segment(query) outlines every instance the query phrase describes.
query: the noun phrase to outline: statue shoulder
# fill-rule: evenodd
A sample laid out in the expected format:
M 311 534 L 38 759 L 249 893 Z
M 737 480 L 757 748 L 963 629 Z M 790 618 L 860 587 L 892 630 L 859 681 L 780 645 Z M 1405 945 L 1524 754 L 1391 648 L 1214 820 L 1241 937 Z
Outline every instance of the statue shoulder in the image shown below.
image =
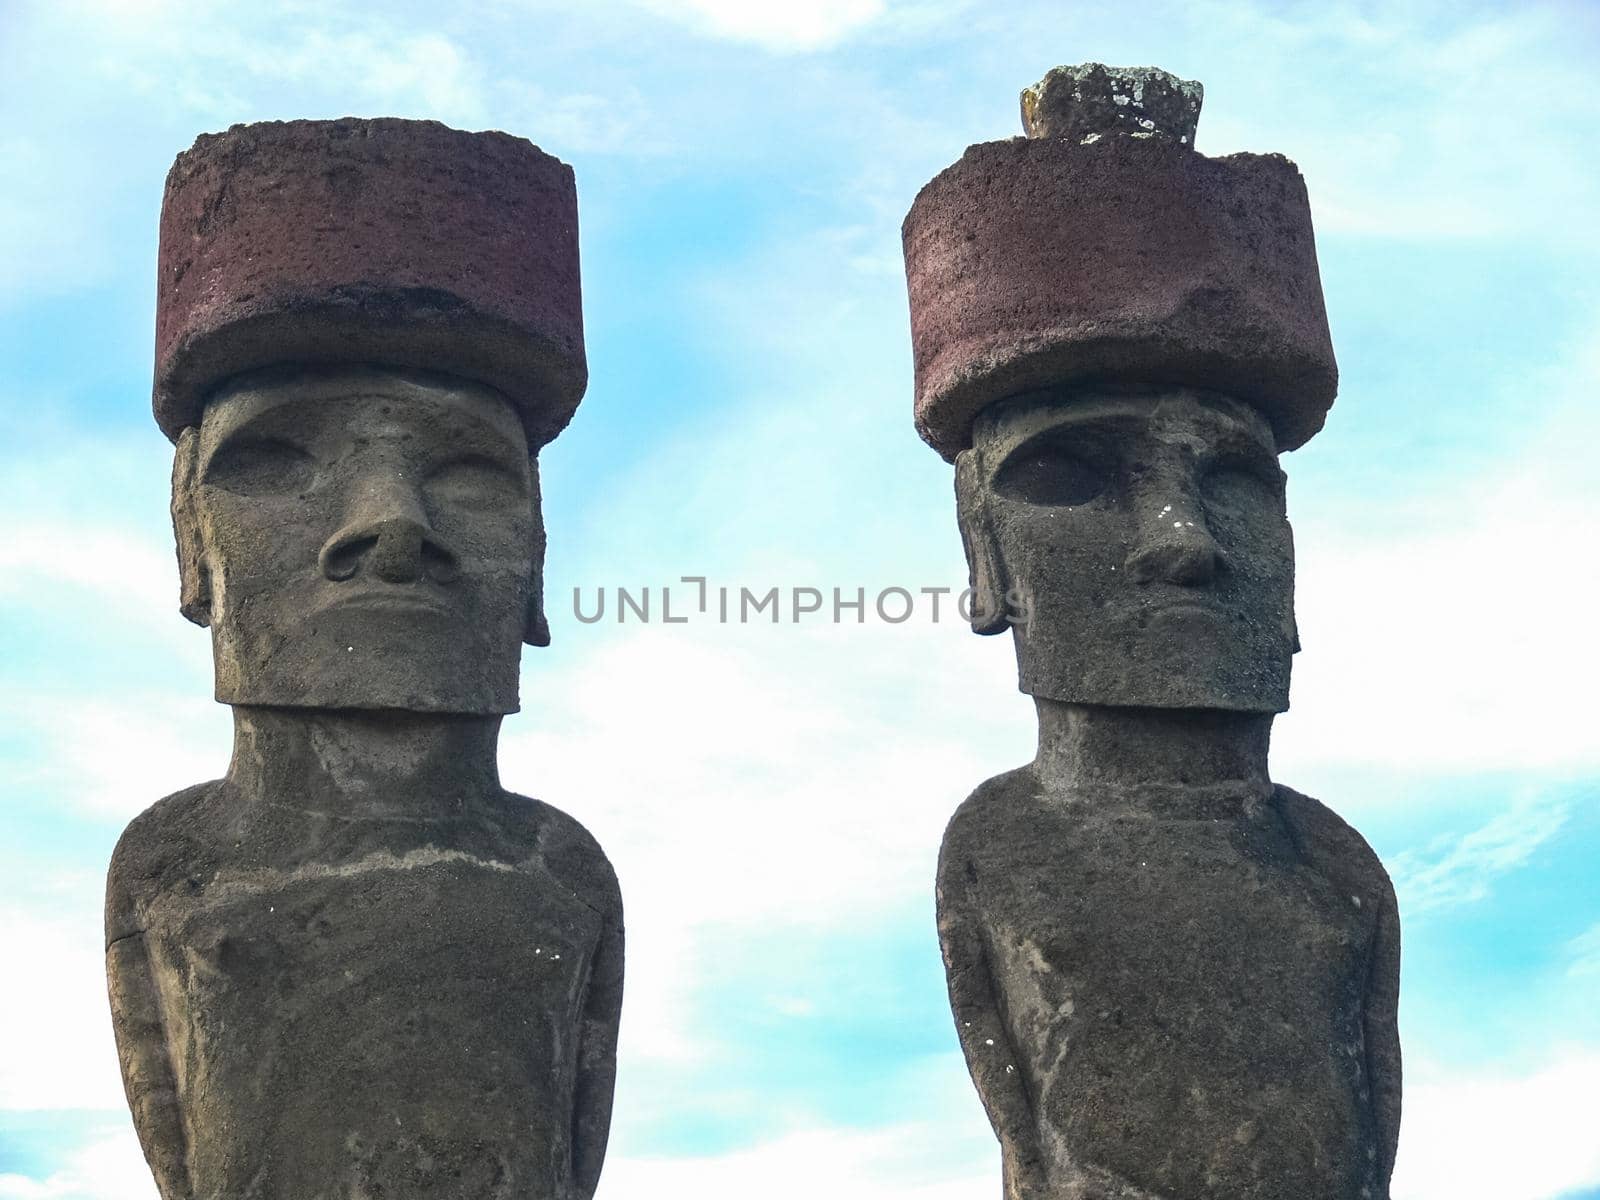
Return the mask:
M 1362 835 L 1328 806 L 1313 798 L 1279 784 L 1274 786 L 1274 802 L 1297 847 L 1308 863 L 1338 885 L 1370 902 L 1386 903 L 1391 910 L 1395 904 L 1392 883 L 1379 857 Z
M 953 868 L 957 861 L 968 861 L 973 850 L 993 844 L 1028 824 L 1028 813 L 1037 794 L 1037 787 L 1030 767 L 1025 766 L 993 777 L 980 784 L 956 810 L 948 823 L 941 843 L 940 872 Z
M 216 854 L 217 800 L 224 782 L 219 779 L 192 786 L 167 796 L 148 807 L 126 826 L 113 851 L 107 875 L 106 914 L 107 943 L 140 931 L 137 912 L 141 899 L 169 887 L 178 879 L 191 875 Z
M 502 798 L 509 820 L 523 827 L 535 847 L 535 852 L 544 867 L 567 884 L 587 902 L 619 920 L 622 907 L 620 889 L 615 871 L 597 839 L 576 818 L 548 803 L 507 791 Z

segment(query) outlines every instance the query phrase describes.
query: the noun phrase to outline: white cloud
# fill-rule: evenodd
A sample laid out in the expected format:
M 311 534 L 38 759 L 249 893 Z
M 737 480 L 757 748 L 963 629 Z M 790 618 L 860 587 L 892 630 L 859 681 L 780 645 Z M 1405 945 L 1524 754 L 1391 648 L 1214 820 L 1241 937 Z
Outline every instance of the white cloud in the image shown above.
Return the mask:
M 0 138 L 0 177 L 8 182 L 0 197 L 0 306 L 67 291 L 102 278 L 114 265 L 110 235 L 97 211 L 94 163 L 86 159 L 52 152 L 53 148 L 19 132 Z
M 578 154 L 627 154 L 660 157 L 682 147 L 676 131 L 665 128 L 652 102 L 635 86 L 624 86 L 605 94 L 591 91 L 557 92 L 522 79 L 510 78 L 498 80 L 493 95 L 497 126 L 526 137 L 558 156 Z M 579 179 L 580 195 L 585 182 Z
M 1572 15 L 1559 4 L 1540 4 L 1467 12 L 1430 4 L 1395 6 L 1359 14 L 1345 4 L 1295 10 L 1292 18 L 1273 5 L 1217 0 L 1188 8 L 1192 22 L 1164 65 L 1191 64 L 1208 89 L 1197 142 L 1203 153 L 1280 151 L 1296 161 L 1307 176 L 1318 232 L 1413 240 L 1512 237 L 1596 248 L 1592 221 L 1551 219 L 1551 214 L 1593 212 L 1600 198 L 1586 148 L 1600 101 L 1585 84 L 1592 73 L 1592 45 L 1574 34 Z M 1506 91 L 1482 87 L 1487 77 L 1506 81 Z
M 10 904 L 0 911 L 0 928 L 5 928 L 7 956 L 26 973 L 26 987 L 15 979 L 0 991 L 0 1027 L 7 1031 L 5 1055 L 0 1057 L 0 1109 L 100 1109 L 119 1112 L 124 1103 L 107 999 L 98 888 L 91 885 L 49 899 L 50 914 Z
M 0 543 L 0 618 L 47 630 L 44 643 L 55 648 L 47 665 L 30 664 L 25 677 L 33 690 L 25 697 L 15 687 L 0 700 L 0 718 L 37 751 L 12 765 L 10 781 L 16 796 L 40 796 L 90 816 L 127 819 L 167 793 L 222 773 L 228 759 L 228 710 L 212 702 L 209 636 L 177 614 L 178 578 L 165 506 L 168 463 L 166 444 L 156 437 L 105 440 L 27 426 L 0 431 L 31 446 L 27 459 L 7 464 L 0 492 L 12 526 Z
M 937 849 L 948 815 L 982 779 L 1028 755 L 1031 736 L 1023 703 L 1005 731 L 987 713 L 971 713 L 961 692 L 928 695 L 926 664 L 939 658 L 970 663 L 970 634 L 948 624 L 918 629 L 857 626 L 710 628 L 682 635 L 655 625 L 594 646 L 564 671 L 531 675 L 525 685 L 533 715 L 512 722 L 502 742 L 504 785 L 537 796 L 577 816 L 598 836 L 617 868 L 628 908 L 629 995 L 623 1054 L 687 1061 L 705 1051 L 690 1036 L 694 990 L 704 974 L 699 938 L 704 929 L 799 923 L 814 927 L 861 924 L 929 898 Z M 980 667 L 1006 675 L 1011 670 L 1002 653 Z
M 354 17 L 335 8 L 297 11 L 292 18 L 273 8 L 227 2 L 203 7 L 164 3 L 128 4 L 103 0 L 70 0 L 46 16 L 37 15 L 30 35 L 42 44 L 72 45 L 74 58 L 82 67 L 54 120 L 74 119 L 72 101 L 101 92 L 138 93 L 147 103 L 141 116 L 215 129 L 240 120 L 345 114 L 431 117 L 471 128 L 484 120 L 487 71 L 459 41 L 436 28 L 405 26 L 382 16 Z
M 916 187 L 972 137 L 1012 134 L 1015 89 L 1041 73 L 1036 20 L 1010 12 L 989 16 L 992 62 L 913 68 L 887 82 L 847 67 L 798 82 L 792 107 L 744 85 L 769 68 L 746 47 L 808 52 L 884 31 L 899 12 L 875 0 L 804 5 L 660 2 L 658 12 L 733 47 L 711 66 L 728 77 L 682 100 L 683 75 L 642 76 L 636 94 L 541 69 L 535 89 L 480 44 L 425 28 L 237 25 L 241 13 L 148 4 L 99 37 L 85 24 L 82 62 L 112 73 L 83 104 L 97 118 L 109 93 L 167 113 L 162 138 L 249 117 L 380 109 L 477 124 L 511 106 L 514 132 L 600 152 L 678 138 L 686 171 L 723 149 L 681 143 L 682 130 L 744 150 L 737 137 L 805 128 L 859 185 L 860 227 L 793 237 L 782 253 L 747 256 L 722 288 L 707 286 L 704 338 L 805 387 L 750 396 L 585 505 L 585 521 L 619 531 L 611 563 L 638 562 L 663 494 L 678 498 L 663 525 L 693 530 L 725 570 L 781 561 L 845 575 L 865 562 L 912 563 L 944 584 L 961 575 L 947 480 L 910 433 L 903 304 L 893 229 Z M 631 927 L 623 1060 L 698 1058 L 692 1011 L 708 926 L 801 921 L 838 928 L 927 897 L 943 820 L 978 781 L 1027 757 L 1033 729 L 1005 640 L 979 640 L 956 627 L 584 632 L 580 657 L 552 670 L 533 658 L 523 684 L 530 715 L 507 726 L 504 780 L 575 813 L 598 834 L 621 871 Z M 1600 747 L 1590 728 L 1596 643 L 1582 634 L 1600 604 L 1594 557 L 1582 548 L 1597 526 L 1587 447 L 1596 443 L 1593 370 L 1565 381 L 1576 401 L 1491 479 L 1464 481 L 1430 510 L 1401 512 L 1377 537 L 1330 521 L 1301 525 L 1301 621 L 1307 645 L 1275 750 L 1275 768 L 1358 763 L 1398 772 L 1594 768 Z M 1336 10 L 1313 26 L 1279 23 L 1257 6 L 1228 4 L 1171 24 L 1167 49 L 1192 59 L 1212 91 L 1202 148 L 1288 149 L 1307 168 L 1321 228 L 1368 236 L 1584 238 L 1582 221 L 1549 219 L 1592 209 L 1594 175 L 1576 147 L 1594 91 L 1573 73 L 1547 15 L 1511 16 L 1441 41 L 1434 58 L 1418 29 Z M 207 700 L 204 635 L 174 618 L 176 579 L 164 531 L 32 512 L 0 544 L 0 594 L 13 601 L 72 592 L 102 605 L 108 621 L 185 649 L 174 694 L 141 690 L 7 712 L 38 742 L 51 789 L 78 808 L 118 819 L 226 764 L 227 713 Z M 1413 1084 L 1397 1197 L 1545 1196 L 1594 1178 L 1590 1132 L 1570 1123 L 1597 1089 L 1592 1056 L 1536 1074 Z M 955 1081 L 967 1113 L 944 1124 L 863 1131 L 803 1128 L 778 1141 L 708 1159 L 614 1159 L 601 1196 L 640 1192 L 952 1200 L 998 1189 L 992 1146 L 935 1178 L 923 1163 L 957 1129 L 988 1134 L 964 1081 Z M 0 997 L 0 1028 L 39 1031 L 36 1050 L 0 1061 L 0 1104 L 121 1105 L 105 1018 L 97 917 L 55 922 L 23 911 L 10 924 L 49 985 Z M 51 166 L 35 142 L 15 134 L 3 151 L 17 179 L 0 247 L 19 287 L 65 286 L 103 269 L 114 240 L 94 215 L 102 153 Z M 1565 808 L 1535 795 L 1462 838 L 1417 850 L 1395 865 L 1409 913 L 1480 899 L 1563 828 Z M 132 1144 L 124 1136 L 42 1182 L 0 1179 L 0 1200 L 123 1198 L 144 1171 L 96 1172 Z M 1564 116 L 1527 137 L 1528 109 L 1466 104 L 1523 61 L 1542 61 Z M 1284 79 L 1314 60 L 1328 73 L 1370 67 L 1348 90 Z M 1593 930 L 1571 943 L 1573 971 L 1593 963 Z M 891 409 L 902 433 L 890 452 L 875 415 Z M 153 213 L 164 149 L 139 203 Z M 971 95 L 993 87 L 994 127 Z M 1051 30 L 1089 31 L 1053 13 Z M 772 581 L 855 584 L 850 577 Z
M 283 7 L 227 2 L 198 6 L 150 0 L 64 0 L 59 4 L 22 6 L 6 20 L 9 77 L 0 91 L 17 112 L 0 143 L 0 310 L 110 282 L 120 293 L 105 309 L 116 316 L 123 296 L 150 294 L 156 205 L 170 158 L 201 132 L 218 131 L 236 122 L 353 115 L 429 118 L 466 128 L 502 127 L 534 139 L 559 154 L 599 150 L 660 154 L 669 140 L 656 98 L 642 99 L 628 82 L 596 81 L 591 72 L 562 87 L 560 71 L 505 50 L 516 42 L 464 38 L 440 24 L 412 23 L 389 13 L 346 11 L 340 6 Z M 563 8 L 513 32 L 542 44 L 551 34 L 577 38 L 603 24 Z
M 131 1126 L 124 1132 L 100 1137 L 74 1152 L 62 1168 L 41 1180 L 15 1174 L 0 1175 L 0 1200 L 157 1200 L 158 1193 Z
M 708 1157 L 609 1158 L 597 1194 L 597 1200 L 648 1195 L 698 1197 L 702 1200 L 746 1200 L 753 1195 L 772 1200 L 810 1200 L 822 1194 L 833 1200 L 966 1200 L 998 1191 L 1000 1174 L 992 1137 L 987 1148 L 979 1148 L 941 1123 L 893 1125 L 871 1130 L 808 1128 L 747 1148 Z M 965 1153 L 952 1155 L 952 1143 Z
M 127 821 L 164 796 L 191 785 L 220 777 L 227 769 L 231 739 L 231 710 L 209 699 L 209 689 L 202 685 L 189 695 L 148 689 L 121 692 L 113 696 L 57 698 L 32 697 L 25 703 L 6 702 L 0 711 L 11 729 L 23 731 L 40 752 L 31 762 L 20 765 L 12 781 L 19 796 L 24 790 L 58 799 L 63 804 L 91 817 Z
M 777 52 L 812 51 L 830 47 L 882 17 L 886 9 L 885 0 L 642 0 L 646 7 L 710 36 L 749 43 Z
M 1600 1052 L 1579 1046 L 1533 1071 L 1454 1074 L 1414 1068 L 1407 1090 L 1401 1145 L 1392 1194 L 1398 1200 L 1549 1200 L 1600 1184 L 1600 1144 L 1592 1135 L 1592 1099 L 1600 1090 Z M 739 1200 L 757 1194 L 777 1200 L 799 1200 L 821 1194 L 845 1200 L 963 1200 L 995 1191 L 999 1178 L 998 1154 L 973 1102 L 969 1120 L 947 1118 L 868 1129 L 809 1127 L 729 1153 L 686 1157 L 629 1156 L 612 1152 L 596 1200 L 645 1194 L 702 1196 L 706 1200 Z M 131 1129 L 95 1137 L 46 1180 L 0 1175 L 0 1200 L 123 1200 L 155 1194 Z
M 1595 1095 L 1600 1094 L 1600 1050 L 1578 1046 L 1534 1072 L 1444 1075 L 1428 1072 L 1407 1082 L 1400 1148 L 1392 1192 L 1395 1200 L 1549 1200 L 1600 1184 L 1600 1140 L 1594 1132 Z
M 304 84 L 322 84 L 335 79 L 364 98 L 363 102 L 397 113 L 413 111 L 468 128 L 481 124 L 485 110 L 481 69 L 458 43 L 437 32 L 408 34 L 329 31 L 312 27 L 298 41 L 264 46 L 241 57 L 244 66 L 263 80 L 286 80 Z
M 1585 977 L 1600 976 L 1600 922 L 1597 922 L 1582 933 L 1574 937 L 1567 943 L 1566 950 L 1569 959 L 1568 974 L 1572 976 Z
M 116 601 L 119 615 L 170 628 L 177 590 L 175 559 L 168 545 L 158 545 L 140 531 L 114 527 L 103 521 L 69 521 L 37 516 L 14 527 L 0 546 L 0 597 L 16 599 L 59 597 L 62 587 L 84 590 L 103 602 Z
M 997 1153 L 983 1128 L 987 1148 L 973 1138 L 951 1137 L 951 1131 L 936 1123 L 900 1124 L 870 1131 L 832 1128 L 809 1128 L 735 1152 L 701 1157 L 608 1157 L 596 1200 L 648 1195 L 701 1197 L 705 1200 L 745 1200 L 756 1194 L 774 1200 L 808 1200 L 821 1193 L 838 1200 L 962 1200 L 995 1190 L 999 1176 Z M 20 1175 L 0 1175 L 0 1200 L 154 1200 L 156 1191 L 131 1128 L 125 1132 L 99 1136 L 72 1154 L 62 1168 L 41 1181 Z
M 15 795 L 40 797 L 94 817 L 127 820 L 165 794 L 221 774 L 226 768 L 230 738 L 229 710 L 211 700 L 209 636 L 176 615 L 176 567 L 171 551 L 144 532 L 100 518 L 44 513 L 19 521 L 10 540 L 0 543 L 0 614 L 49 623 L 75 655 L 59 674 L 38 677 L 30 695 L 7 695 L 0 708 L 7 726 L 37 750 L 10 768 Z M 104 660 L 86 661 L 86 646 L 122 657 L 115 670 L 140 679 L 136 684 L 81 690 L 84 678 L 112 668 Z
M 1320 506 L 1317 520 L 1297 522 L 1297 613 L 1305 649 L 1296 659 L 1292 709 L 1275 728 L 1274 760 L 1295 769 L 1332 763 L 1373 765 L 1407 773 L 1498 770 L 1587 771 L 1600 767 L 1600 741 L 1593 724 L 1593 680 L 1600 676 L 1600 640 L 1590 632 L 1600 604 L 1600 557 L 1586 549 L 1600 520 L 1588 447 L 1600 439 L 1600 419 L 1591 400 L 1600 382 L 1600 335 L 1577 346 L 1570 361 L 1518 381 L 1518 391 L 1534 390 L 1549 403 L 1537 424 L 1503 448 L 1500 465 L 1469 477 L 1443 478 L 1436 494 L 1400 501 L 1376 519 L 1355 496 L 1340 511 Z M 1521 396 L 1491 394 L 1483 402 L 1518 407 Z M 1295 466 L 1290 455 L 1291 501 Z
M 1411 918 L 1432 910 L 1455 907 L 1487 899 L 1496 878 L 1525 866 L 1538 850 L 1557 836 L 1568 820 L 1571 804 L 1537 795 L 1524 795 L 1482 826 L 1462 836 L 1441 838 L 1426 848 L 1404 851 L 1389 862 L 1402 914 Z

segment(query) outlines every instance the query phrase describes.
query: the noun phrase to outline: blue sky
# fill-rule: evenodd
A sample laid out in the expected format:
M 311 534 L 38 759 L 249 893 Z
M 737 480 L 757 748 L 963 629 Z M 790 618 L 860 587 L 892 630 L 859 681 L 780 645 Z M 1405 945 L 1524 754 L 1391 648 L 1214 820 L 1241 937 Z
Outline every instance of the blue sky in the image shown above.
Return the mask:
M 573 620 L 571 588 L 659 587 L 691 574 L 737 588 L 961 586 L 949 468 L 915 438 L 899 223 L 918 187 L 971 143 L 1018 133 L 1017 92 L 1059 62 L 1154 63 L 1207 85 L 1199 149 L 1282 151 L 1308 178 L 1342 386 L 1325 433 L 1285 460 L 1297 538 L 1302 652 L 1273 750 L 1274 777 L 1323 798 L 1364 830 L 1396 878 L 1405 927 L 1402 1021 L 1408 1085 L 1396 1198 L 1539 1200 L 1600 1195 L 1600 872 L 1600 738 L 1595 732 L 1600 324 L 1600 11 L 1589 5 L 1152 3 L 1139 6 L 865 1 L 617 0 L 613 3 L 261 4 L 14 0 L 0 11 L 0 494 L 7 530 L 0 542 L 0 926 L 12 970 L 0 991 L 0 1200 L 101 1200 L 152 1197 L 123 1108 L 103 998 L 98 913 L 103 867 L 122 824 L 158 796 L 225 768 L 228 714 L 211 701 L 207 639 L 180 619 L 166 508 L 170 449 L 149 418 L 156 218 L 165 169 L 198 133 L 265 118 L 401 115 L 524 134 L 577 170 L 591 385 L 575 423 L 544 455 L 554 646 L 525 655 L 524 712 L 505 726 L 503 777 L 588 823 L 616 862 L 629 906 L 629 962 L 615 1134 L 600 1195 L 949 1200 L 997 1192 L 998 1157 L 950 1029 L 932 921 L 932 862 L 945 819 L 973 785 L 1030 755 L 1031 717 L 1004 641 L 973 638 L 958 622 L 638 625 Z

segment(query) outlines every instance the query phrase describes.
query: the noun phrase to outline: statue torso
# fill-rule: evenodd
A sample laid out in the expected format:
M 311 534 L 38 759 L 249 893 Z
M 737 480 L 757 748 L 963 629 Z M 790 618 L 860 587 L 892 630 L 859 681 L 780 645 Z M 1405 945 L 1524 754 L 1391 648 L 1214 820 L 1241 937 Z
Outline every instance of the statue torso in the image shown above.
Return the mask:
M 569 1185 L 574 1086 L 583 1008 L 595 951 L 608 921 L 618 918 L 546 849 L 576 823 L 537 803 L 507 796 L 505 809 L 435 822 L 325 822 L 293 811 L 230 814 L 215 792 L 167 815 L 170 836 L 158 871 L 121 870 L 143 933 L 184 1118 L 185 1154 L 193 1195 L 204 1200 L 363 1200 L 377 1196 L 567 1197 Z
M 1051 1197 L 1160 1197 L 1164 1200 L 1281 1196 L 1315 1200 L 1373 1195 L 1370 1148 L 1374 1144 L 1364 1048 L 1363 1003 L 1379 895 L 1317 866 L 1279 792 L 1250 813 L 1226 803 L 1197 813 L 1147 805 L 1135 797 L 1099 797 L 1072 804 L 1051 801 L 1020 771 L 969 804 L 947 834 L 941 869 L 941 918 L 976 920 L 1010 1047 L 967 1046 L 969 1055 L 1014 1052 L 1036 1129 L 1040 1160 L 1052 1177 L 1040 1195 Z

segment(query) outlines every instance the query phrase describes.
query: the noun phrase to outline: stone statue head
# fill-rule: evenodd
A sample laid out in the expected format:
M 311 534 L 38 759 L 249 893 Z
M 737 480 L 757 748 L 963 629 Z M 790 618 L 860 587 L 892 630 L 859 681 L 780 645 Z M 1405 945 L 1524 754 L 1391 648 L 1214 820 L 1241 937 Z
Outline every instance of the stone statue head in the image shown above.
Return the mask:
M 248 124 L 199 138 L 170 170 L 162 206 L 157 303 L 155 417 L 176 446 L 173 501 L 185 616 L 212 629 L 218 700 L 234 704 L 499 715 L 516 711 L 520 648 L 549 642 L 542 602 L 544 544 L 536 455 L 571 419 L 586 387 L 578 256 L 576 193 L 571 169 L 524 140 L 498 132 L 468 133 L 425 121 L 345 119 Z
M 1256 409 L 1219 393 L 1164 384 L 1033 392 L 992 405 L 976 420 L 972 444 L 955 461 L 958 516 L 977 598 L 973 628 L 985 634 L 1013 627 L 1023 692 L 1066 702 L 1133 707 L 1205 708 L 1270 713 L 1287 709 L 1291 656 L 1295 646 L 1292 538 L 1284 507 L 1284 485 L 1270 426 Z M 1028 620 L 1008 626 L 1002 600 L 1009 591 L 1028 596 Z
M 548 644 L 540 581 L 545 543 L 536 472 L 522 423 L 508 400 L 489 387 L 426 372 L 336 367 L 262 370 L 231 381 L 206 405 L 202 421 L 181 434 L 175 460 L 172 499 L 186 617 L 212 629 L 218 700 L 236 704 L 491 714 L 515 712 L 521 643 Z
M 915 418 L 921 436 L 955 466 L 959 519 L 977 597 L 974 626 L 986 634 L 1007 627 L 1008 594 L 1025 595 L 1027 622 L 1014 625 L 1022 691 L 1071 703 L 1274 713 L 1287 708 L 1291 657 L 1297 645 L 1292 606 L 1293 552 L 1277 455 L 1302 445 L 1320 429 L 1338 390 L 1306 190 L 1296 165 L 1279 155 L 1204 156 L 1193 148 L 1201 87 L 1152 68 L 1112 68 L 1093 63 L 1054 70 L 1021 97 L 1026 137 L 975 144 L 920 191 L 903 225 L 916 381 Z

